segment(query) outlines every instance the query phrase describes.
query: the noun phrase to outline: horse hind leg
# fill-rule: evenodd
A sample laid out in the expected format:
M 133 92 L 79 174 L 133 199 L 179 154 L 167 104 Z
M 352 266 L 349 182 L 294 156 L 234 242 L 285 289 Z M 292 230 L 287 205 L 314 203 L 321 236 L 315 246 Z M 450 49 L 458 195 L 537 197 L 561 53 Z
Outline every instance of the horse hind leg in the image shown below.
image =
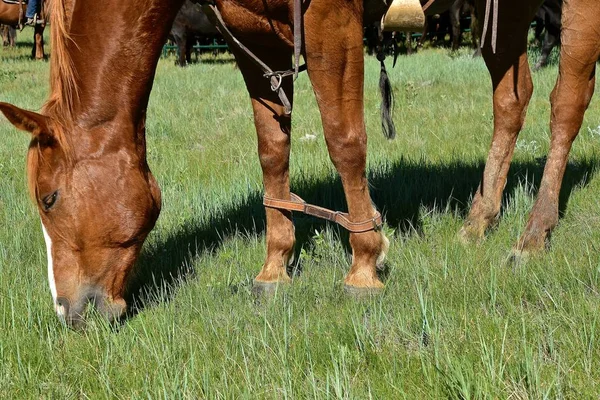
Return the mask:
M 351 220 L 357 222 L 374 218 L 376 211 L 371 201 L 365 172 L 367 139 L 364 122 L 363 97 L 364 65 L 362 42 L 362 0 L 356 0 L 352 2 L 344 2 L 344 6 L 339 8 L 331 8 L 328 2 L 312 2 L 305 15 L 305 38 L 307 67 L 320 110 L 329 155 L 341 178 Z M 381 261 L 388 247 L 388 240 L 379 231 L 369 231 L 361 233 L 350 233 L 350 242 L 353 254 L 351 268 L 344 281 L 347 289 L 351 292 L 367 292 L 384 287 L 376 272 L 376 264 Z
M 595 1 L 583 1 L 581 2 L 565 2 L 563 7 L 563 25 L 558 79 L 551 96 L 552 117 L 551 122 L 551 144 L 537 198 L 525 229 L 515 248 L 516 253 L 538 251 L 545 248 L 551 232 L 558 222 L 559 212 L 559 195 L 570 149 L 581 127 L 584 115 L 594 92 L 596 63 L 600 54 L 600 33 L 597 29 L 597 24 L 600 19 L 600 4 Z
M 243 54 L 238 53 L 233 49 L 237 61 L 250 95 L 254 114 L 254 120 L 258 138 L 258 152 L 263 175 L 264 195 L 276 199 L 290 199 L 289 166 L 291 123 L 291 116 L 285 114 L 285 109 L 276 93 L 272 91 L 268 80 L 264 78 L 260 70 Z M 294 226 L 292 221 L 291 212 L 272 208 L 266 208 L 267 229 L 266 233 L 267 253 L 262 269 L 254 281 L 254 290 L 258 292 L 272 290 L 279 284 L 291 281 L 286 268 L 293 260 L 295 240 Z M 286 70 L 291 68 L 291 49 L 282 48 L 254 47 L 250 49 L 274 70 Z M 292 79 L 288 77 L 283 80 L 282 86 L 291 103 L 293 97 Z
M 45 60 L 44 45 L 44 41 L 43 34 L 45 25 L 36 25 L 34 28 L 34 43 L 32 51 L 32 58 L 38 60 Z
M 486 231 L 496 220 L 500 212 L 502 195 L 518 135 L 523 125 L 527 107 L 533 91 L 533 86 L 526 51 L 526 42 L 529 23 L 529 19 L 523 18 L 518 26 L 508 24 L 500 25 L 504 22 L 499 20 L 498 37 L 498 46 L 508 43 L 509 34 L 515 34 L 519 41 L 504 49 L 499 49 L 498 54 L 493 54 L 488 36 L 482 53 L 492 80 L 493 94 L 494 131 L 492 141 L 481 182 L 474 197 L 469 215 L 459 233 L 459 238 L 464 242 L 472 242 L 481 240 L 484 236 Z

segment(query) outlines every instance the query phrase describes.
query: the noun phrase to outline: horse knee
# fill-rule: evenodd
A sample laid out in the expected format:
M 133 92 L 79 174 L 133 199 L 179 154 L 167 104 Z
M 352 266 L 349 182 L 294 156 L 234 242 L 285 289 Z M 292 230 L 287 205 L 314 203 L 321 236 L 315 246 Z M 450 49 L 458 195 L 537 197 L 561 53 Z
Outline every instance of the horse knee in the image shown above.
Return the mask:
M 259 141 L 259 160 L 264 173 L 279 175 L 287 171 L 289 163 L 289 138 L 285 137 L 278 138 L 271 138 L 267 141 Z
M 512 130 L 519 130 L 524 122 L 525 113 L 533 92 L 533 85 L 530 74 L 525 74 L 515 89 L 513 85 L 509 90 L 503 90 L 499 93 L 495 93 L 494 98 L 494 102 L 495 114 L 501 117 L 496 122 Z
M 340 127 L 335 129 L 333 134 L 327 135 L 326 140 L 330 157 L 334 165 L 339 172 L 346 166 L 360 167 L 364 168 L 366 161 L 366 151 L 367 139 L 364 131 L 345 128 L 340 123 Z

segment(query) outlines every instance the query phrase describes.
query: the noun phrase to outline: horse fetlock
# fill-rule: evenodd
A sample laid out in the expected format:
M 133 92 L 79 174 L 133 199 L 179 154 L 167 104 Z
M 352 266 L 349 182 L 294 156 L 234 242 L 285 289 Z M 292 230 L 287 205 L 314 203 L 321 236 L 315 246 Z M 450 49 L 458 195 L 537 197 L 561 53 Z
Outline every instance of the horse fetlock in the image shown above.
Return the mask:
M 364 258 L 373 257 L 373 265 L 380 256 L 383 251 L 387 251 L 387 247 L 389 247 L 389 240 L 379 231 L 372 230 L 370 231 L 350 234 L 350 243 L 353 251 L 353 255 L 358 258 Z
M 543 251 L 549 248 L 551 233 L 557 222 L 551 218 L 539 219 L 532 216 L 529 221 L 524 232 L 515 246 L 516 249 L 534 253 Z
M 481 241 L 485 237 L 485 233 L 489 225 L 489 223 L 484 219 L 473 219 L 469 218 L 462 226 L 458 233 L 458 237 L 460 241 L 464 244 L 468 244 L 477 243 Z

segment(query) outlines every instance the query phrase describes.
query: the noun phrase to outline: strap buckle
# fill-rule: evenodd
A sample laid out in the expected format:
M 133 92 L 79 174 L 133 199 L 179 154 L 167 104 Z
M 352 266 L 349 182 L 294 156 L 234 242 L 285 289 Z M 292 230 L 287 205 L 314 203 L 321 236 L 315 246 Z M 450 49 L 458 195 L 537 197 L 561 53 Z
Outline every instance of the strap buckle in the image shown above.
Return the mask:
M 383 222 L 383 218 L 382 220 L 381 215 L 378 211 L 377 215 L 372 218 L 373 230 L 376 232 L 380 231 L 382 228 Z M 381 222 L 378 223 L 377 219 L 380 218 L 381 218 Z
M 266 73 L 265 76 L 270 78 L 271 82 L 271 90 L 274 92 L 278 91 L 281 87 L 282 82 L 283 78 L 283 74 L 276 74 L 276 73 L 269 76 Z

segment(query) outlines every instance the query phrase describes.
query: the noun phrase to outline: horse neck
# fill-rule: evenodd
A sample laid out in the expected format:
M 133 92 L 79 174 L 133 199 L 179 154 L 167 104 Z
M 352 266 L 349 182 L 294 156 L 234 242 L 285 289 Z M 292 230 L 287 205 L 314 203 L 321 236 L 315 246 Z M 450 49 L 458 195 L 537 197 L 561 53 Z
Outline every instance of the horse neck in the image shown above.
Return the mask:
M 138 137 L 143 133 L 144 119 L 156 67 L 164 41 L 182 0 L 118 0 L 88 1 L 76 0 L 73 5 L 69 30 L 70 40 L 67 45 L 75 75 L 77 90 L 77 100 L 73 101 L 71 118 L 74 126 L 82 128 L 77 130 L 80 136 L 86 132 L 93 132 L 98 140 L 110 139 L 127 140 L 134 144 L 144 144 L 143 138 Z M 104 127 L 105 135 L 98 134 L 98 128 Z

